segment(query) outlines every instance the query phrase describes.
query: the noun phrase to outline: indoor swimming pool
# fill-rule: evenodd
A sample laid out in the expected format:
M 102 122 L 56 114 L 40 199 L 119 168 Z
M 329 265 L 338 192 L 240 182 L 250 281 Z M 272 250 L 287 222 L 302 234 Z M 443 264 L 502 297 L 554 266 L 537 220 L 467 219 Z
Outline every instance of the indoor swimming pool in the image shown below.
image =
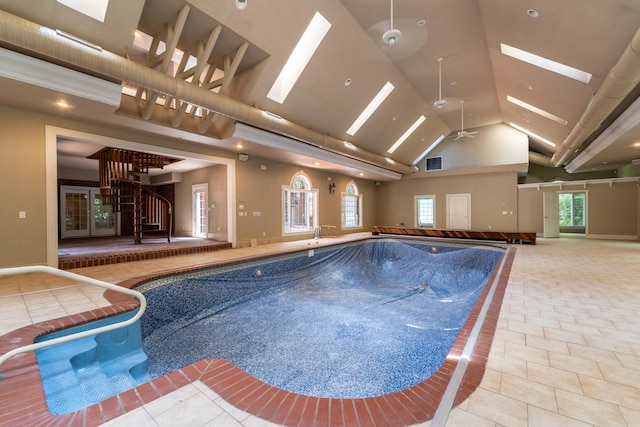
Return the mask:
M 374 239 L 368 241 L 315 249 L 237 264 L 231 264 L 173 275 L 145 282 L 135 287 L 147 297 L 148 308 L 141 320 L 142 340 L 152 379 L 205 359 L 224 359 L 267 384 L 291 392 L 309 396 L 336 398 L 363 398 L 388 394 L 406 389 L 425 380 L 440 368 L 504 252 L 503 248 L 396 239 Z

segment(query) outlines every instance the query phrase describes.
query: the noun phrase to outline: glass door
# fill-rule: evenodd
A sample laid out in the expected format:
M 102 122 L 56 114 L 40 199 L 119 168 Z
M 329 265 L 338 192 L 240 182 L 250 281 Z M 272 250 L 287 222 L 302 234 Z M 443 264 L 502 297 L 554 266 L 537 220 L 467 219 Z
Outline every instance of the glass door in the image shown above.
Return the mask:
M 207 238 L 208 232 L 208 201 L 207 203 L 208 184 L 198 184 L 192 186 L 193 204 L 193 237 Z
M 111 236 L 116 235 L 117 229 L 117 215 L 113 213 L 111 206 L 102 205 L 99 189 L 84 187 L 61 186 L 60 220 L 61 238 L 76 238 L 98 236 Z

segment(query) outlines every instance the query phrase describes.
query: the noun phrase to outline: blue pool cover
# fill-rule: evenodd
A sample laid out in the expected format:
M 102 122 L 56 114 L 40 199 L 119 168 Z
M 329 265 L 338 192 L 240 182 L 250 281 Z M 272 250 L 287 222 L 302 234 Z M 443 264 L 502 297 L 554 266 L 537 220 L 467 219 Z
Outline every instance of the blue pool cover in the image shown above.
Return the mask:
M 319 397 L 348 398 L 372 397 L 403 390 L 428 378 L 441 366 L 503 252 L 498 248 L 406 243 L 392 239 L 381 239 L 281 257 L 272 260 L 189 273 L 147 283 L 140 286 L 150 305 L 141 320 L 144 349 L 149 358 L 149 371 L 154 378 L 200 360 L 215 358 L 225 359 L 268 384 L 292 392 Z

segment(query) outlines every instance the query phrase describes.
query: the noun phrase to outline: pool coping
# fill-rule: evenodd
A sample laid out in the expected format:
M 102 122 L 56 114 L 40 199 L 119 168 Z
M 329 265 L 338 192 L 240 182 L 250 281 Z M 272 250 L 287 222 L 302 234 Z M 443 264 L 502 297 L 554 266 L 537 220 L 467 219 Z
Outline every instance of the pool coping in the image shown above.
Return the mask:
M 3 411 L 0 426 L 9 425 L 40 424 L 91 426 L 101 424 L 124 414 L 193 382 L 200 381 L 235 407 L 272 423 L 290 426 L 313 425 L 405 426 L 432 420 L 448 385 L 490 290 L 490 284 L 496 282 L 495 290 L 471 356 L 453 403 L 453 408 L 466 400 L 481 383 L 516 249 L 509 245 L 487 283 L 441 368 L 426 380 L 399 392 L 376 397 L 353 399 L 321 398 L 301 395 L 270 386 L 224 360 L 218 359 L 203 360 L 188 366 L 78 411 L 63 415 L 53 415 L 48 410 L 34 351 L 14 357 L 0 367 L 0 407 Z M 51 332 L 133 310 L 138 306 L 137 301 L 108 290 L 104 296 L 113 305 L 103 308 L 27 326 L 0 337 L 0 352 L 4 352 Z M 215 266 L 265 258 L 274 254 L 259 255 L 126 280 L 118 284 L 129 288 L 137 284 L 172 273 L 188 272 Z M 453 241 L 427 240 L 449 244 Z

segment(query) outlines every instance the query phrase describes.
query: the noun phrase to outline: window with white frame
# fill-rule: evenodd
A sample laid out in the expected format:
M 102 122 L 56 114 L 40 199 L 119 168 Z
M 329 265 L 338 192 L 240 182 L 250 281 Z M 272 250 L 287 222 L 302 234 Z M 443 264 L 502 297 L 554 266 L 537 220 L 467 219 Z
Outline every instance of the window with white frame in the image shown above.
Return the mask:
M 318 190 L 312 188 L 311 179 L 301 171 L 295 174 L 292 179 L 289 186 L 283 186 L 283 233 L 287 234 L 304 233 L 313 231 L 317 225 L 318 209 L 317 203 L 318 197 Z
M 351 180 L 347 185 L 342 195 L 341 207 L 342 211 L 342 228 L 353 228 L 362 226 L 362 218 L 361 214 L 362 210 L 362 195 L 359 193 L 357 185 Z
M 435 223 L 435 196 L 431 195 L 426 196 L 415 196 L 415 201 L 416 221 L 415 226 L 419 228 L 433 228 Z

